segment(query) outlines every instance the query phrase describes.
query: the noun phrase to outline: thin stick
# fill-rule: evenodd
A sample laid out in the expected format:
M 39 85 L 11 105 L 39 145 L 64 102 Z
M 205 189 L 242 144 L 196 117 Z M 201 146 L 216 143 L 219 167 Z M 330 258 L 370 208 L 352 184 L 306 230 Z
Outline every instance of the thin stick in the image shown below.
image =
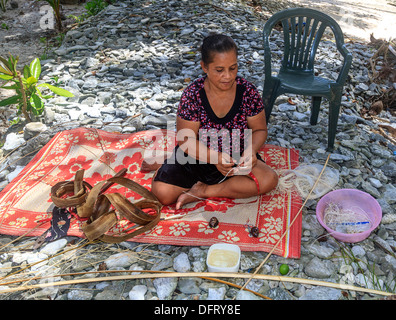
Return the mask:
M 330 157 L 330 152 L 322 169 L 322 170 L 319 175 L 312 188 L 301 207 L 292 221 L 288 227 L 282 235 L 278 241 L 271 250 L 266 257 L 256 269 L 254 273 L 252 274 L 251 275 L 247 282 L 244 284 L 240 290 L 244 290 L 248 284 L 258 272 L 264 264 L 269 258 L 285 236 L 300 214 L 305 205 L 320 179 L 326 167 Z
M 34 153 L 36 153 L 40 151 L 40 148 L 38 148 L 20 157 L 11 163 L 10 162 L 7 166 L 0 170 L 0 172 L 1 172 L 7 169 L 11 166 L 17 163 L 21 160 L 29 156 Z
M 56 281 L 54 282 L 23 286 L 1 290 L 0 294 L 15 292 L 33 289 L 41 289 L 47 287 L 51 287 L 85 283 L 107 281 L 131 280 L 153 278 L 187 278 L 202 277 L 225 278 L 250 278 L 252 274 L 246 273 L 230 273 L 202 272 L 198 273 L 192 272 L 185 273 L 173 272 L 168 272 L 149 270 L 129 270 L 133 272 L 146 272 L 146 274 L 128 275 L 122 275 L 106 277 L 76 279 L 72 280 Z M 296 283 L 334 288 L 342 290 L 347 290 L 385 296 L 391 296 L 396 294 L 393 293 L 353 286 L 351 285 L 334 283 L 310 279 L 299 278 L 271 275 L 257 274 L 256 278 L 260 280 L 279 281 Z M 115 271 L 120 272 L 120 269 Z
M 162 221 L 171 220 L 175 220 L 177 219 L 186 217 L 191 215 L 196 214 L 204 213 L 206 211 L 197 211 L 199 212 L 194 211 L 192 212 L 181 214 L 175 215 L 162 218 L 161 217 L 161 221 L 164 220 Z
M 13 149 L 4 157 L 2 159 L 0 162 L 0 166 L 9 156 L 11 156 L 12 153 L 17 150 L 21 147 L 28 143 L 31 140 L 37 137 L 40 133 L 39 133 L 34 136 L 30 138 L 17 147 L 16 147 Z M 23 156 L 26 156 L 35 151 L 37 150 L 35 150 L 31 152 L 26 155 Z M 3 168 L 0 172 L 1 172 L 6 168 Z M 19 162 L 19 159 L 18 160 Z
M 379 130 L 382 135 L 389 140 L 394 144 L 396 144 L 396 140 L 391 137 L 387 134 L 386 133 L 380 126 L 379 129 Z
M 20 236 L 13 240 L 0 247 L 0 251 L 4 248 L 13 243 L 19 240 L 35 230 L 36 229 L 40 227 L 44 224 L 48 223 L 47 221 L 37 225 Z
M 0 279 L 0 281 L 17 274 L 35 265 L 39 264 L 43 262 L 51 259 L 62 254 L 75 250 L 82 248 L 87 245 L 92 244 L 98 242 L 95 240 L 93 241 L 88 241 L 84 243 L 84 244 L 55 254 L 42 260 L 29 264 L 23 268 L 16 271 L 12 273 L 8 274 Z

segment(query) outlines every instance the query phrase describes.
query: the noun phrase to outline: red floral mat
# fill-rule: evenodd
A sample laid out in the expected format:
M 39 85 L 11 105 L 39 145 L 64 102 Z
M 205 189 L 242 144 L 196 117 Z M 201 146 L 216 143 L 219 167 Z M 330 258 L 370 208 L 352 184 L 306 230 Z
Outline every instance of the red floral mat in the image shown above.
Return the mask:
M 112 176 L 123 168 L 129 169 L 126 177 L 132 179 L 150 190 L 153 172 L 141 171 L 142 160 L 169 153 L 173 150 L 175 143 L 175 133 L 164 130 L 151 130 L 128 134 L 111 133 L 94 129 L 80 128 L 57 133 L 19 174 L 0 194 L 0 234 L 39 236 L 50 227 L 50 221 L 37 227 L 38 223 L 50 217 L 54 206 L 50 197 L 50 188 L 59 181 L 72 180 L 79 169 L 85 169 L 84 180 L 93 185 Z M 260 251 L 269 252 L 285 232 L 302 205 L 301 197 L 294 193 L 280 193 L 275 190 L 267 195 L 245 199 L 212 199 L 191 203 L 179 210 L 175 210 L 174 206 L 165 206 L 162 210 L 162 217 L 168 218 L 174 215 L 184 214 L 187 216 L 178 219 L 161 221 L 152 230 L 131 239 L 135 242 L 177 245 L 206 246 L 219 242 L 235 243 L 244 251 Z M 267 145 L 259 152 L 267 164 L 276 170 L 293 169 L 298 165 L 298 151 L 271 145 Z M 301 228 L 301 214 L 274 251 L 276 255 L 292 258 L 300 258 Z M 121 192 L 133 202 L 140 197 L 131 191 L 119 185 L 115 185 L 106 192 Z M 68 235 L 85 237 L 80 228 L 82 222 L 72 217 Z M 117 234 L 130 227 L 127 221 L 121 219 L 111 231 Z M 253 226 L 257 226 L 261 232 L 257 238 L 251 236 L 248 229 Z M 215 228 L 209 228 L 208 223 L 211 217 L 216 217 L 220 224 Z

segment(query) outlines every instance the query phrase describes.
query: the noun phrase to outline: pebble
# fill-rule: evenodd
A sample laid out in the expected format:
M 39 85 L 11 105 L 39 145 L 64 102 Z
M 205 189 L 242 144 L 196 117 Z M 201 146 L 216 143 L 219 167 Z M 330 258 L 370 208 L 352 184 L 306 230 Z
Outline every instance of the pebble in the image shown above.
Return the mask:
M 33 137 L 47 130 L 48 128 L 44 123 L 38 122 L 29 122 L 31 123 L 27 123 L 24 128 L 23 137 L 26 140 L 28 140 Z
M 49 256 L 53 255 L 64 248 L 66 245 L 68 241 L 64 238 L 57 240 L 50 242 L 41 248 L 40 252 Z
M 223 300 L 225 296 L 226 292 L 226 288 L 224 287 L 220 287 L 218 288 L 209 288 L 208 291 L 208 295 L 207 299 L 210 300 Z
M 130 266 L 130 265 L 137 260 L 136 255 L 132 252 L 121 252 L 123 253 L 116 254 L 111 256 L 107 259 L 104 262 L 109 269 L 117 268 L 121 268 Z
M 26 167 L 22 166 L 16 166 L 14 170 L 10 173 L 7 175 L 7 179 L 9 183 L 10 182 Z
M 190 262 L 187 254 L 185 253 L 181 253 L 174 259 L 173 268 L 178 272 L 186 272 L 190 270 L 191 268 Z
M 236 300 L 263 300 L 263 298 L 259 297 L 253 293 L 248 291 L 242 290 L 244 291 L 238 291 L 237 295 L 236 296 Z
M 94 295 L 90 292 L 89 292 L 82 290 L 71 290 L 67 295 L 67 299 L 70 300 L 91 300 L 93 296 Z
M 176 289 L 178 280 L 175 278 L 157 278 L 152 281 L 156 290 L 157 295 L 160 300 L 170 300 L 172 295 L 175 290 Z
M 332 261 L 319 259 L 318 257 L 314 257 L 311 261 L 308 262 L 304 269 L 306 275 L 310 276 L 309 277 L 321 279 L 330 278 L 335 271 L 335 267 L 333 263 L 331 262 Z
M 358 258 L 361 258 L 365 256 L 366 252 L 362 246 L 356 245 L 354 246 L 353 246 L 351 250 L 354 256 Z
M 182 91 L 190 81 L 202 75 L 199 63 L 199 46 L 203 37 L 213 31 L 231 34 L 239 47 L 239 74 L 251 81 L 261 91 L 263 87 L 263 64 L 262 34 L 263 16 L 236 0 L 227 1 L 228 8 L 222 1 L 190 1 L 161 0 L 150 3 L 150 11 L 145 0 L 127 0 L 115 2 L 98 15 L 87 20 L 84 25 L 67 33 L 61 47 L 56 50 L 57 57 L 42 61 L 43 80 L 47 82 L 56 74 L 66 87 L 76 95 L 72 98 L 56 97 L 47 100 L 44 116 L 40 120 L 25 125 L 21 124 L 10 126 L 0 153 L 0 190 L 13 180 L 38 151 L 56 132 L 82 126 L 128 133 L 146 129 L 165 128 L 176 120 L 176 111 Z M 287 259 L 273 255 L 263 267 L 263 273 L 276 274 L 281 264 L 286 262 L 290 267 L 290 277 L 311 278 L 337 283 L 348 280 L 351 284 L 378 289 L 388 287 L 395 288 L 396 266 L 395 252 L 396 248 L 396 167 L 395 146 L 377 132 L 381 124 L 380 120 L 371 121 L 361 118 L 360 112 L 369 97 L 380 95 L 380 84 L 371 84 L 367 69 L 372 52 L 361 42 L 349 42 L 345 45 L 352 53 L 354 58 L 342 103 L 337 132 L 335 149 L 330 158 L 333 167 L 339 168 L 340 178 L 337 188 L 356 188 L 367 192 L 379 200 L 383 213 L 382 224 L 365 240 L 356 244 L 339 244 L 331 236 L 324 237 L 325 232 L 315 217 L 316 201 L 309 201 L 304 209 L 302 224 L 301 259 Z M 83 249 L 68 251 L 79 239 L 67 237 L 45 245 L 38 251 L 24 251 L 20 248 L 33 244 L 31 239 L 23 239 L 7 246 L 1 254 L 1 276 L 19 268 L 28 267 L 28 263 L 38 263 L 27 269 L 33 272 L 44 272 L 54 265 L 53 273 L 85 272 L 103 269 L 124 271 L 157 270 L 183 272 L 205 272 L 208 247 L 183 247 L 167 245 L 149 245 L 150 255 L 139 257 L 139 249 L 131 243 L 116 245 L 96 244 L 89 245 L 90 251 Z M 79 284 L 69 288 L 60 287 L 47 292 L 41 289 L 34 293 L 0 294 L 1 299 L 21 298 L 67 300 L 100 300 L 104 299 L 157 300 L 197 299 L 224 300 L 232 299 L 245 300 L 263 299 L 253 293 L 236 289 L 226 285 L 196 278 L 164 278 L 122 281 L 118 286 L 103 278 L 103 282 Z M 268 143 L 299 149 L 301 162 L 322 163 L 326 159 L 328 103 L 324 100 L 317 126 L 309 125 L 310 99 L 293 95 L 284 95 L 277 98 L 268 128 Z M 346 297 L 337 289 L 300 284 L 260 280 L 249 285 L 250 289 L 256 290 L 276 300 L 295 299 L 308 300 L 374 299 L 374 295 L 352 292 Z M 319 74 L 335 77 L 341 65 L 333 41 L 323 41 L 316 59 L 321 62 L 315 67 Z M 252 272 L 266 256 L 260 252 L 242 252 L 240 272 Z M 273 46 L 275 58 L 280 56 L 282 42 L 280 31 L 274 31 Z M 385 110 L 378 115 L 386 123 L 395 123 L 395 117 Z M 359 262 L 351 261 L 340 253 L 349 250 Z M 10 243 L 12 236 L 0 236 L 1 244 Z M 274 59 L 273 71 L 280 68 L 280 59 Z M 371 282 L 373 267 L 379 281 Z M 97 274 L 87 274 L 80 277 L 97 277 Z M 225 19 L 231 19 L 234 23 L 223 23 Z M 290 96 L 294 104 L 287 102 Z
M 132 300 L 145 300 L 145 295 L 147 291 L 147 286 L 143 285 L 135 285 L 129 293 L 129 299 Z
M 19 147 L 25 143 L 25 139 L 24 139 L 22 134 L 11 132 L 6 137 L 5 143 L 4 144 L 2 148 L 5 151 L 10 151 L 15 149 Z
M 342 294 L 341 290 L 330 288 L 319 287 L 311 290 L 308 290 L 303 296 L 298 299 L 300 300 L 338 300 L 341 298 Z
M 331 248 L 319 245 L 320 244 L 313 244 L 311 245 L 310 245 L 308 250 L 313 254 L 318 257 L 323 259 L 327 259 L 331 257 L 334 252 L 335 251 Z

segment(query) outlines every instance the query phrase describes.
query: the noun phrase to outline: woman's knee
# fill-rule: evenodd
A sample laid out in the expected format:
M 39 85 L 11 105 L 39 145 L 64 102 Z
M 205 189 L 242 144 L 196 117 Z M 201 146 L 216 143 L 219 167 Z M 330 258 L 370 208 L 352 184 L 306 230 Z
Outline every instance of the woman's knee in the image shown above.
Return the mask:
M 163 205 L 166 205 L 171 204 L 171 200 L 165 186 L 160 182 L 153 182 L 152 185 L 151 191 Z
M 181 191 L 176 190 L 177 187 L 158 181 L 153 181 L 151 191 L 163 205 L 169 205 L 175 203 L 177 199 L 181 192 Z
M 268 179 L 269 181 L 269 185 L 270 191 L 276 188 L 278 184 L 279 179 L 278 175 L 275 171 L 271 169 L 268 175 L 269 175 Z
M 269 168 L 267 169 L 263 175 L 262 179 L 259 182 L 259 186 L 260 194 L 265 194 L 270 192 L 277 187 L 279 178 L 277 174 L 273 169 Z

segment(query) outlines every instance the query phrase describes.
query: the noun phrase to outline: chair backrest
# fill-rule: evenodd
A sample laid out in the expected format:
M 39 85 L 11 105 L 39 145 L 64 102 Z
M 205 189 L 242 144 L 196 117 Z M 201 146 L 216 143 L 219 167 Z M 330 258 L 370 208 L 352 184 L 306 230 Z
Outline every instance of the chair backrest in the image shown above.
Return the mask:
M 281 67 L 282 71 L 314 73 L 314 61 L 316 52 L 320 41 L 326 28 L 330 27 L 333 32 L 338 50 L 344 55 L 345 51 L 343 33 L 337 22 L 329 16 L 319 11 L 306 8 L 291 8 L 275 13 L 265 24 L 263 32 L 264 40 L 264 47 L 268 60 L 268 53 L 271 54 L 269 42 L 269 37 L 272 30 L 278 23 L 281 23 L 283 29 L 284 45 L 284 54 Z

